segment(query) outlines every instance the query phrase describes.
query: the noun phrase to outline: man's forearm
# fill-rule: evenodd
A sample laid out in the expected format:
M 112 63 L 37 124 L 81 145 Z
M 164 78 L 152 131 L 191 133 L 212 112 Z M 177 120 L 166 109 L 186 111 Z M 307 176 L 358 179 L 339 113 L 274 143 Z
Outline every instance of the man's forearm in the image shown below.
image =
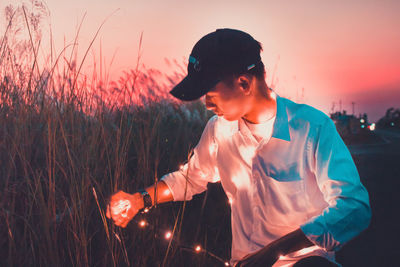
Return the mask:
M 300 228 L 274 241 L 272 244 L 277 250 L 280 255 L 285 255 L 296 251 L 304 248 L 309 247 L 314 245 L 305 235 Z
M 161 181 L 157 183 L 157 189 L 155 184 L 151 186 L 146 188 L 146 190 L 149 194 L 152 200 L 152 205 L 155 205 L 155 203 L 160 204 L 158 203 L 163 203 L 167 202 L 172 201 L 174 200 L 171 192 L 165 182 Z

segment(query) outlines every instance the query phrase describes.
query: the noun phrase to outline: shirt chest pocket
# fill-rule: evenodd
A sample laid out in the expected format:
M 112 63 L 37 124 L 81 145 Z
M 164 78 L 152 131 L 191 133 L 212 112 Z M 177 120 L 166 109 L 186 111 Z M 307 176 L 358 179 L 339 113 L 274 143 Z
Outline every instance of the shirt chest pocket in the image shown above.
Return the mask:
M 298 166 L 297 162 L 293 162 L 295 163 L 285 164 L 285 165 L 281 167 L 277 167 L 271 164 L 268 165 L 264 163 L 262 165 L 262 170 L 266 175 L 279 182 L 288 182 L 289 185 L 291 181 L 292 182 L 296 181 L 300 181 L 302 180 L 299 174 Z
M 306 207 L 304 181 L 300 176 L 297 163 L 295 163 L 286 165 L 287 167 L 280 169 L 270 166 L 266 166 L 260 169 L 260 177 L 258 189 L 259 197 L 262 198 L 265 205 L 265 219 L 270 223 L 276 225 L 297 225 L 302 223 L 303 218 L 306 214 Z

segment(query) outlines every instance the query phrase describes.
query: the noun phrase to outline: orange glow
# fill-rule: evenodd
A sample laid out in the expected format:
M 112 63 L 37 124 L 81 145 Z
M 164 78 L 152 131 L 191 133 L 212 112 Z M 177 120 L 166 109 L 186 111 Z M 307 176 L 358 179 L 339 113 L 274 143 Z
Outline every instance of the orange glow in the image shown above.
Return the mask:
M 230 266 L 229 262 L 225 262 L 225 266 Z
M 202 249 L 200 245 L 197 245 L 195 248 L 195 250 L 197 253 L 201 251 Z
M 148 213 L 149 211 L 148 207 L 147 209 L 146 207 L 143 211 L 144 213 Z
M 146 226 L 147 222 L 145 220 L 141 220 L 139 223 L 139 226 L 143 228 Z
M 169 230 L 165 235 L 165 237 L 167 240 L 171 238 L 172 234 Z

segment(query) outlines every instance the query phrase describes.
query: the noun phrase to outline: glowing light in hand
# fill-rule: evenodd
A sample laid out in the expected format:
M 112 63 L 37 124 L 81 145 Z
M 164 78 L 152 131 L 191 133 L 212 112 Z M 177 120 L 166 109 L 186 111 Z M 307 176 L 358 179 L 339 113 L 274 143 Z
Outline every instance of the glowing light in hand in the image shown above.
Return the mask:
M 127 214 L 129 210 L 130 208 L 131 210 L 131 202 L 128 200 L 121 200 L 112 206 L 112 213 L 115 215 L 120 215 L 125 218 L 128 216 Z
M 225 262 L 225 266 L 229 266 L 231 265 L 227 262 Z

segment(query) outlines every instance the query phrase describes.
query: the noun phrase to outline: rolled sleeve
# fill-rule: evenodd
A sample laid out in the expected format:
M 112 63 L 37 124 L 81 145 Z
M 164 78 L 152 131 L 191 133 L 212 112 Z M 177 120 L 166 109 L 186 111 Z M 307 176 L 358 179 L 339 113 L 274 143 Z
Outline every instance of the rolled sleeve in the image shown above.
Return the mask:
M 174 172 L 165 175 L 160 179 L 165 182 L 169 188 L 175 201 L 191 200 L 194 194 L 198 194 L 206 190 L 208 182 L 215 182 L 219 181 L 218 171 L 215 164 L 215 159 L 218 147 L 218 146 L 215 140 L 214 133 L 215 124 L 218 117 L 214 115 L 208 122 L 203 132 L 199 142 L 194 149 L 192 155 L 187 163 L 183 165 L 180 169 Z
M 359 175 L 350 153 L 337 131 L 333 121 L 327 118 L 326 122 L 322 126 L 319 131 L 319 136 L 315 145 L 314 162 L 316 180 L 325 200 L 330 205 L 323 210 L 322 214 L 312 218 L 300 227 L 306 236 L 315 244 L 328 250 L 338 250 L 346 243 L 368 227 L 370 221 L 371 215 L 368 192 L 360 181 Z

